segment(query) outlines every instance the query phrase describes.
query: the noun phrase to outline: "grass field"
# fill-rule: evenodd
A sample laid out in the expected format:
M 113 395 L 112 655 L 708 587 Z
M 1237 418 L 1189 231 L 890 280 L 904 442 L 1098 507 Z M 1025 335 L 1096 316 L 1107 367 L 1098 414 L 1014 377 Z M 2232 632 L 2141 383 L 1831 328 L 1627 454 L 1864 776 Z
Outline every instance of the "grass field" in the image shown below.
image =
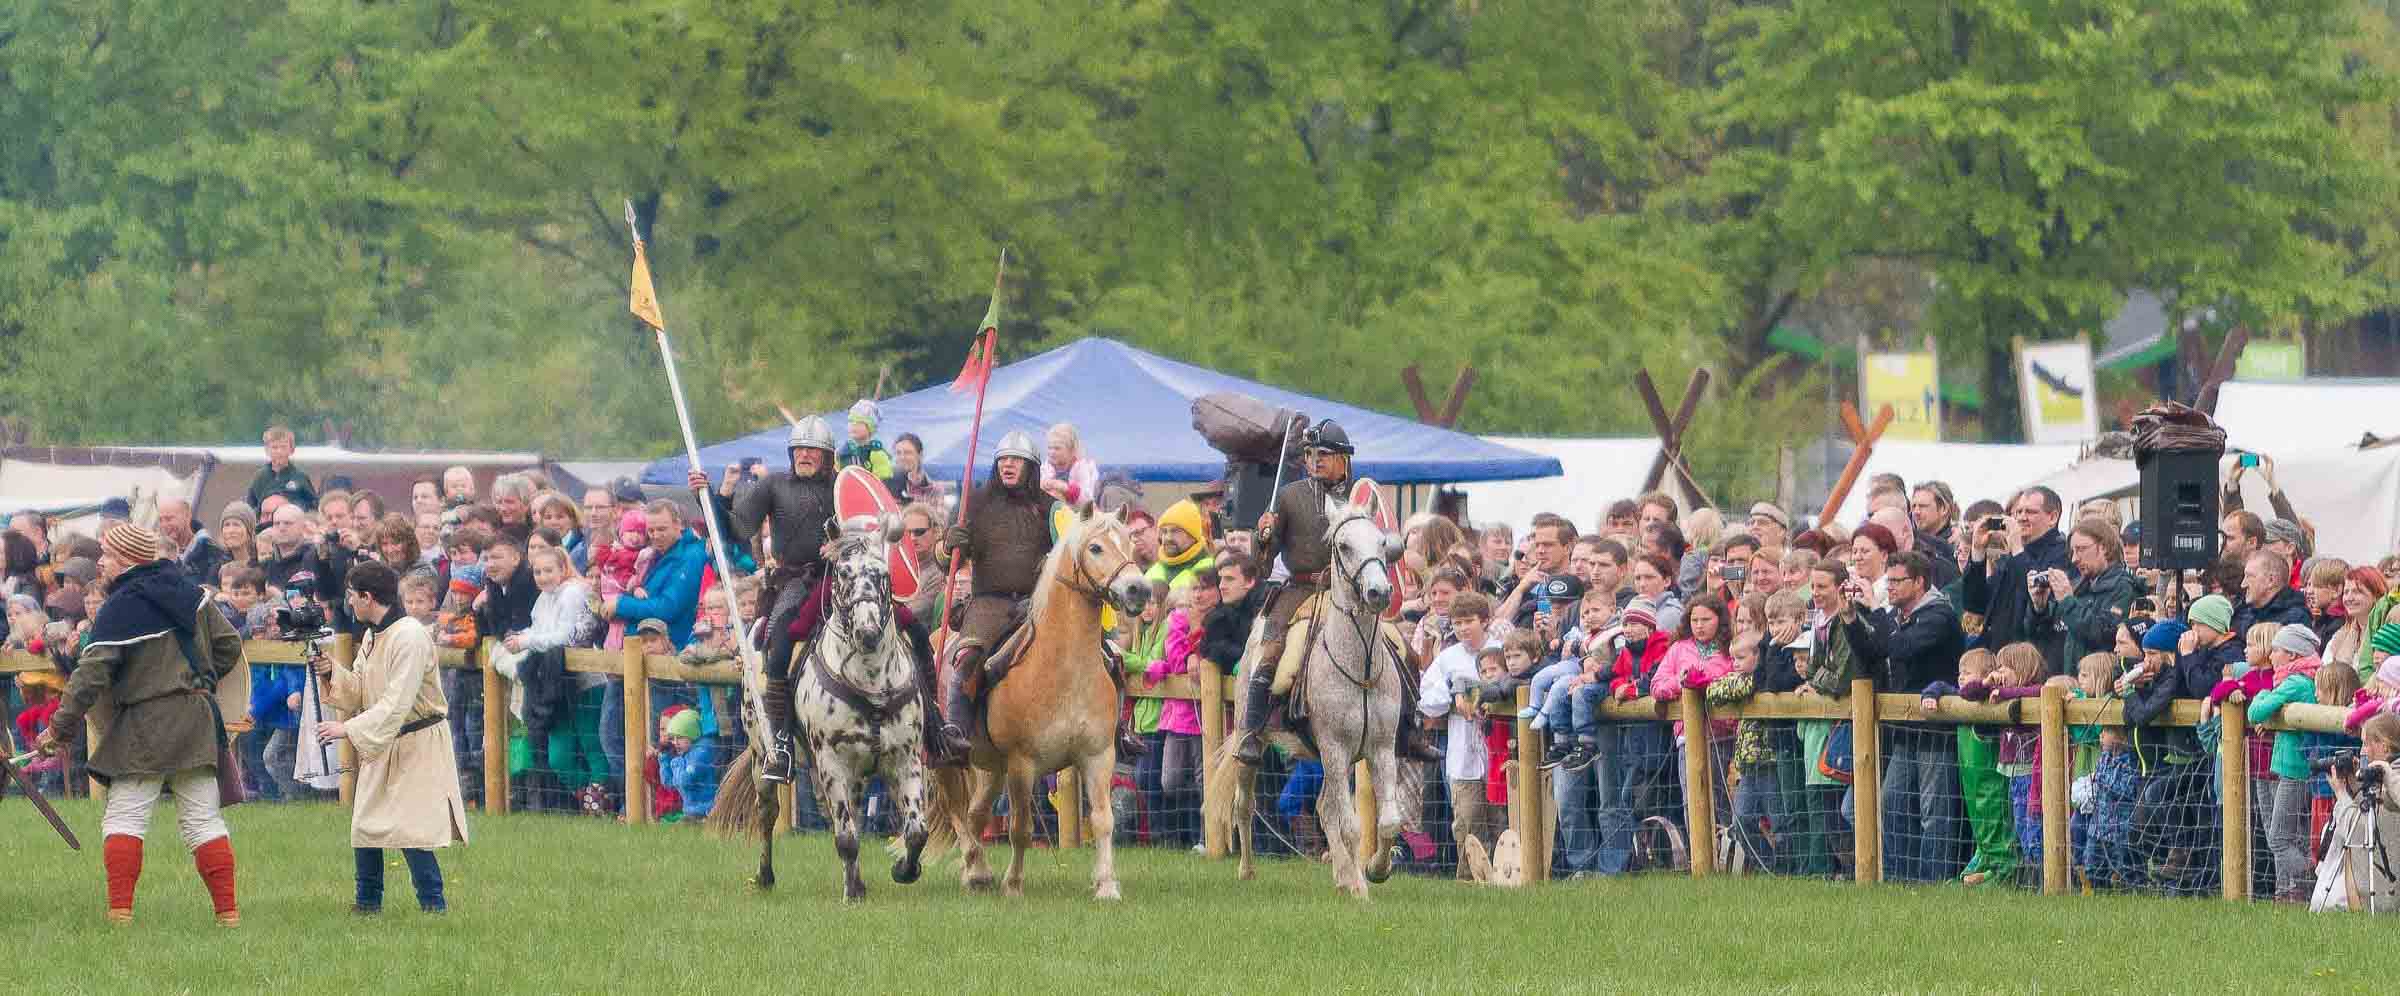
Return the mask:
M 439 919 L 417 913 L 396 854 L 387 876 L 387 913 L 371 921 L 353 917 L 345 813 L 331 806 L 246 806 L 233 811 L 244 925 L 233 932 L 212 926 L 204 893 L 161 811 L 131 927 L 104 925 L 96 808 L 84 801 L 64 806 L 87 850 L 69 853 L 21 797 L 0 801 L 0 898 L 16 955 L 0 972 L 0 991 L 41 993 L 294 992 L 317 994 L 429 992 L 706 994 L 768 992 L 1664 992 L 2385 991 L 2360 965 L 2393 972 L 2393 923 L 2209 901 L 2050 899 L 2015 892 L 1856 886 L 1749 878 L 1698 883 L 1665 875 L 1504 890 L 1398 877 L 1365 906 L 1335 897 L 1321 865 L 1269 861 L 1255 882 L 1235 882 L 1229 864 L 1138 848 L 1119 851 L 1126 901 L 1105 906 L 1087 898 L 1088 854 L 1036 851 L 1024 899 L 961 895 L 953 866 L 938 865 L 916 886 L 893 886 L 878 851 L 864 905 L 843 908 L 828 837 L 798 837 L 779 849 L 780 890 L 761 895 L 744 884 L 755 850 L 679 827 L 631 828 L 563 816 L 474 819 L 472 846 L 442 852 L 453 913 Z

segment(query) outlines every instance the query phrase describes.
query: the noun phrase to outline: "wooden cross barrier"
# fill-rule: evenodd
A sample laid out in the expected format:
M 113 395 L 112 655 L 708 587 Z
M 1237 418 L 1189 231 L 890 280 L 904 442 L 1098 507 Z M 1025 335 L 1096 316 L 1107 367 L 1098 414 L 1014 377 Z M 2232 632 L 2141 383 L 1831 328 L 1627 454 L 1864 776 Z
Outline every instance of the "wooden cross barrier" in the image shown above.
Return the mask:
M 1695 368 L 1676 411 L 1670 418 L 1647 368 L 1637 370 L 1636 386 L 1660 441 L 1660 450 L 1645 478 L 1644 491 L 1660 489 L 1665 473 L 1672 472 L 1691 498 L 1701 506 L 1709 505 L 1709 501 L 1683 459 L 1683 434 L 1687 430 L 1710 379 L 1710 373 L 1704 368 Z

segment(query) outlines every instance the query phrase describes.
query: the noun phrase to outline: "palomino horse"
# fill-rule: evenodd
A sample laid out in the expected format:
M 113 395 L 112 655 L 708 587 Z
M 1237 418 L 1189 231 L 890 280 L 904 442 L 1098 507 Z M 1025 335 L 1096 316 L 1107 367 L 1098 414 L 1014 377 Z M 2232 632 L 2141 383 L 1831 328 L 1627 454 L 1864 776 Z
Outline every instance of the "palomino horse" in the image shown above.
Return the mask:
M 1381 883 L 1390 876 L 1392 861 L 1389 842 L 1402 828 L 1401 798 L 1394 744 L 1402 711 L 1402 683 L 1411 679 L 1408 668 L 1384 633 L 1379 616 L 1394 596 L 1389 564 L 1398 557 L 1397 540 L 1377 526 L 1369 509 L 1327 500 L 1328 538 L 1332 546 L 1331 582 L 1312 617 L 1299 684 L 1314 748 L 1325 773 L 1317 800 L 1318 817 L 1326 835 L 1336 888 L 1363 899 L 1369 882 Z M 1252 878 L 1256 772 L 1234 758 L 1235 743 L 1229 739 L 1212 759 L 1205 816 L 1213 826 L 1238 830 L 1240 849 L 1239 878 Z M 1361 833 L 1349 776 L 1355 761 L 1365 759 L 1377 806 L 1377 821 L 1371 832 L 1372 852 L 1361 874 Z M 1276 667 L 1278 662 L 1256 660 L 1263 621 L 1252 632 L 1245 667 Z M 1289 732 L 1276 735 L 1276 742 L 1291 754 L 1306 753 L 1306 746 Z
M 928 837 L 922 745 L 922 714 L 933 706 L 919 693 L 910 643 L 896 632 L 886 548 L 899 537 L 899 516 L 855 516 L 843 522 L 832 563 L 827 614 L 810 645 L 796 650 L 794 705 L 818 802 L 833 827 L 837 852 L 844 864 L 844 900 L 859 901 L 866 892 L 858 867 L 858 836 L 868 777 L 881 774 L 901 810 L 902 828 L 894 846 L 901 851 L 890 873 L 897 884 L 912 884 L 921 874 L 920 855 Z M 747 749 L 730 764 L 710 826 L 730 835 L 754 821 L 762 844 L 757 886 L 770 889 L 774 883 L 773 841 L 778 801 L 775 785 L 760 778 L 763 756 Z M 752 745 L 763 742 L 764 718 L 755 707 L 764 697 L 755 693 L 745 696 L 744 720 Z M 737 804 L 745 792 L 755 800 L 746 815 Z
M 1138 615 L 1150 594 L 1127 530 L 1115 511 L 1088 512 L 1068 527 L 1049 555 L 1030 605 L 1025 647 L 984 701 L 983 723 L 974 736 L 969 768 L 938 771 L 932 804 L 935 852 L 954 842 L 963 848 L 962 884 L 971 891 L 990 887 L 993 881 L 980 840 L 1004 781 L 1013 816 L 1008 825 L 1014 854 L 1001 886 L 1006 895 L 1021 895 L 1039 777 L 1068 767 L 1080 772 L 1097 835 L 1093 881 L 1095 898 L 1121 898 L 1113 867 L 1113 813 L 1108 787 L 1115 767 L 1115 738 L 1121 695 L 1108 673 L 1102 645 L 1101 606 L 1109 602 L 1128 617 Z

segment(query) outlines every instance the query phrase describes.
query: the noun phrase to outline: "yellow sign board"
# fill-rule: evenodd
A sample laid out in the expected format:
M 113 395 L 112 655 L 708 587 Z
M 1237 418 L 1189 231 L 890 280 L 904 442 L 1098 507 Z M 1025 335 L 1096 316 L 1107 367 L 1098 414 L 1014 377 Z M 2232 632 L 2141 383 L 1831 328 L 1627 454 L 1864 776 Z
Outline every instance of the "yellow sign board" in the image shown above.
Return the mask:
M 1937 442 L 1941 441 L 1937 355 L 1929 349 L 1916 352 L 1869 352 L 1861 349 L 1861 413 L 1873 413 L 1889 403 L 1895 416 L 1882 438 L 1888 440 Z

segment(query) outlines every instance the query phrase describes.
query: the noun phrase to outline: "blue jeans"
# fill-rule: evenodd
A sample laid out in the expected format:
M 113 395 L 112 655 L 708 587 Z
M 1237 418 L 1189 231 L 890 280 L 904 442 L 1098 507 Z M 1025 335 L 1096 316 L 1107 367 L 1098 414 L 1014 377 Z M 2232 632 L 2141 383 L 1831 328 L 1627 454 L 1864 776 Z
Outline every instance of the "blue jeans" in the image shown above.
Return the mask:
M 1967 843 L 1962 833 L 1955 733 L 1897 724 L 1883 729 L 1890 746 L 1882 790 L 1884 863 L 1894 881 L 1940 882 L 1961 872 Z
M 281 801 L 283 797 L 278 785 L 269 774 L 263 755 L 265 745 L 272 735 L 271 728 L 260 726 L 239 735 L 235 743 L 240 755 L 245 789 L 255 801 Z
M 1559 823 L 1558 871 L 1563 874 L 1582 872 L 1613 874 L 1622 873 L 1628 853 L 1619 853 L 1614 867 L 1603 867 L 1600 822 L 1602 814 L 1617 803 L 1616 759 L 1620 738 L 1613 727 L 1595 742 L 1601 753 L 1595 763 L 1579 771 L 1557 770 L 1553 780 L 1554 801 Z
M 1550 717 L 1554 699 L 1559 702 L 1558 708 L 1564 708 L 1564 679 L 1575 675 L 1580 669 L 1580 660 L 1563 660 L 1537 670 L 1530 681 L 1530 700 L 1544 717 Z M 1559 721 L 1544 718 L 1545 728 L 1552 728 L 1562 725 Z
M 1779 874 L 1786 873 L 1777 839 L 1789 840 L 1794 832 L 1782 786 L 1779 769 L 1786 759 L 1779 756 L 1773 763 L 1755 765 L 1743 770 L 1732 801 L 1734 827 L 1743 847 L 1754 857 L 1756 866 Z
M 1629 868 L 1639 808 L 1645 800 L 1648 787 L 1669 766 L 1670 736 L 1666 723 L 1634 723 L 1612 728 L 1614 744 L 1607 757 L 1608 780 L 1612 798 L 1604 799 L 1596 822 L 1600 843 L 1594 870 L 1604 874 L 1621 874 Z
M 1165 758 L 1165 736 L 1163 732 L 1154 731 L 1140 736 L 1149 749 L 1135 764 L 1135 785 L 1139 794 L 1141 815 L 1146 819 L 1149 841 L 1159 843 L 1165 839 L 1168 823 L 1168 814 L 1164 811 L 1166 799 L 1163 782 L 1163 766 Z M 1117 814 L 1122 820 L 1126 814 Z
M 602 700 L 599 732 L 601 749 L 609 769 L 617 780 L 614 786 L 621 791 L 624 785 L 626 751 L 623 678 L 613 675 L 607 678 L 606 690 Z
M 472 805 L 481 803 L 483 786 L 483 759 L 482 673 L 475 671 L 457 669 L 441 669 L 441 682 L 448 706 L 448 720 L 453 736 L 457 768 L 460 778 L 463 802 Z
M 425 849 L 402 849 L 401 853 L 407 864 L 414 889 L 421 909 L 430 912 L 442 912 L 446 910 L 441 870 L 432 851 Z M 383 902 L 383 850 L 378 848 L 353 848 L 356 879 L 356 905 L 361 909 L 371 911 L 380 910 Z
M 1605 684 L 1595 682 L 1574 689 L 1571 695 L 1571 733 L 1580 742 L 1596 742 L 1598 733 L 1597 707 L 1608 694 L 1609 690 Z M 1659 750 L 1664 751 L 1664 741 L 1660 742 Z

